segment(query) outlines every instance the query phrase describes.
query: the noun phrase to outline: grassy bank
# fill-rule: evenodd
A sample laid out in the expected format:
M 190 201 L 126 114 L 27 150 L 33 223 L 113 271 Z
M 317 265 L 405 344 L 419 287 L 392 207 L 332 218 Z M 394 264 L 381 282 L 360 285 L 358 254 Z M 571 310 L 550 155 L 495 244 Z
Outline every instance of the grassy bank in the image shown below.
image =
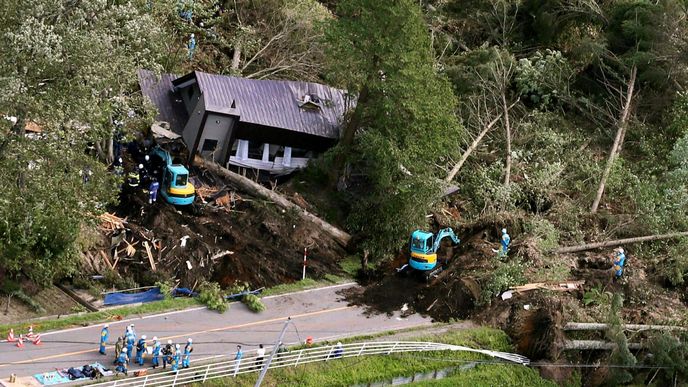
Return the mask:
M 346 386 L 384 381 L 401 376 L 411 376 L 417 373 L 429 372 L 450 367 L 457 367 L 472 361 L 493 360 L 483 355 L 465 352 L 437 352 L 407 353 L 384 356 L 369 356 L 358 358 L 345 358 L 334 361 L 308 364 L 303 366 L 275 369 L 268 372 L 264 382 L 265 386 Z M 537 371 L 520 365 L 502 364 L 486 364 L 477 366 L 473 369 L 462 371 L 444 381 L 430 382 L 426 385 L 452 386 L 473 384 L 478 386 L 489 385 L 512 386 L 557 386 L 541 378 Z M 476 328 L 435 335 L 422 335 L 422 331 L 412 340 L 441 342 L 478 348 L 506 351 L 513 350 L 505 333 L 501 331 L 487 328 Z M 248 374 L 233 378 L 216 379 L 205 383 L 215 386 L 252 386 L 258 374 Z
M 128 306 L 96 312 L 71 315 L 53 319 L 38 320 L 7 324 L 0 324 L 0 338 L 6 337 L 10 329 L 14 329 L 16 334 L 27 332 L 28 325 L 33 325 L 36 331 L 42 332 L 79 326 L 85 326 L 96 323 L 116 320 L 133 316 L 179 310 L 202 305 L 194 299 L 188 298 L 177 298 L 142 304 L 135 306 Z M 278 285 L 267 289 L 262 292 L 261 296 L 276 295 L 344 283 L 353 280 L 356 265 L 355 258 L 350 257 L 340 262 L 345 275 L 326 275 L 323 279 L 315 280 L 309 278 L 291 283 Z
M 16 335 L 26 332 L 29 325 L 34 325 L 34 331 L 41 332 L 67 328 L 77 326 L 86 326 L 95 323 L 110 321 L 115 321 L 124 318 L 139 315 L 168 311 L 179 310 L 200 305 L 195 299 L 187 298 L 177 298 L 147 303 L 141 305 L 124 307 L 74 315 L 70 315 L 60 318 L 33 321 L 0 325 L 0 337 L 5 338 L 10 329 L 14 329 Z

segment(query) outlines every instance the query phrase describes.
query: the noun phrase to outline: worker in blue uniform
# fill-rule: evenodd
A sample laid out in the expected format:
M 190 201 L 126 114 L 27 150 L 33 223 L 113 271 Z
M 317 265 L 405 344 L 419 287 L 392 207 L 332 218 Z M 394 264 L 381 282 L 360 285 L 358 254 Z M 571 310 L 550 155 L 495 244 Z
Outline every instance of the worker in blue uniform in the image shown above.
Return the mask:
M 177 372 L 178 371 L 180 359 L 182 355 L 179 344 L 175 344 L 175 351 L 172 359 L 171 370 L 175 372 Z
M 500 231 L 502 231 L 501 241 L 501 245 L 500 256 L 506 256 L 508 251 L 508 250 L 511 240 L 506 228 L 504 228 Z
M 182 364 L 182 368 L 189 368 L 190 360 L 190 355 L 193 350 L 192 342 L 192 338 L 188 338 L 187 343 L 184 348 Z
M 137 351 L 136 352 L 136 362 L 141 366 L 142 366 L 144 362 L 143 357 L 146 351 L 146 340 L 147 336 L 146 335 L 142 335 L 138 342 L 136 346 Z
M 619 279 L 622 275 L 626 257 L 624 249 L 622 247 L 618 247 L 618 248 L 614 250 L 613 257 L 612 256 L 613 262 L 613 269 L 615 274 L 615 278 Z
M 127 366 L 129 359 L 125 351 L 121 351 L 120 355 L 119 356 L 116 361 L 117 366 L 116 367 L 116 371 L 124 373 L 127 376 L 128 372 Z
M 161 346 L 159 341 L 157 337 L 153 337 L 154 345 L 153 343 L 152 358 L 152 365 L 153 369 L 157 368 L 159 365 L 159 358 L 161 350 Z
M 105 346 L 109 337 L 109 335 L 108 324 L 105 324 L 101 331 L 100 340 L 100 344 L 99 353 L 103 355 L 106 355 L 105 348 Z
M 129 329 L 126 338 L 125 337 L 126 343 L 126 348 L 127 356 L 130 360 L 131 359 L 134 346 L 135 346 L 136 341 L 136 337 L 132 330 Z

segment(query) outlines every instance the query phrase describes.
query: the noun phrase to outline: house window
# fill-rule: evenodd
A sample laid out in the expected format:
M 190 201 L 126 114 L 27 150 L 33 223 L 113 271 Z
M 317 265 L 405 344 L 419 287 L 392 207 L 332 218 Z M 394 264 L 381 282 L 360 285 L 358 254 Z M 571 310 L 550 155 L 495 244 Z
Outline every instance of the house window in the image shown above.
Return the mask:
M 244 140 L 238 139 L 233 143 L 232 150 L 232 154 L 239 160 L 246 159 L 248 155 L 248 140 Z
M 216 150 L 218 144 L 218 140 L 210 139 L 205 139 L 202 146 L 202 152 L 212 152 Z
M 264 147 L 262 143 L 260 143 L 248 141 L 248 158 L 253 159 L 261 160 L 263 155 L 263 151 Z

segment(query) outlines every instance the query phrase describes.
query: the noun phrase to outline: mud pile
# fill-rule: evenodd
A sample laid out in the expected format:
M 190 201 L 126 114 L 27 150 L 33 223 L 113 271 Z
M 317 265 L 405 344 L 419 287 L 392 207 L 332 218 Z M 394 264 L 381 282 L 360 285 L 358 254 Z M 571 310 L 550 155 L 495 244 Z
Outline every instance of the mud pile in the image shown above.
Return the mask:
M 308 248 L 308 278 L 320 278 L 326 274 L 341 272 L 337 262 L 346 255 L 342 247 L 311 223 L 306 222 L 290 211 L 286 211 L 265 200 L 258 199 L 237 190 L 230 184 L 202 169 L 193 169 L 192 174 L 198 192 L 214 192 L 213 197 L 198 198 L 194 206 L 178 207 L 165 203 L 158 195 L 159 202 L 149 205 L 146 193 L 140 191 L 124 194 L 115 214 L 126 220 L 125 229 L 109 233 L 105 238 L 114 245 L 110 250 L 111 260 L 120 260 L 117 269 L 123 274 L 132 276 L 140 285 L 148 285 L 159 279 L 176 278 L 181 286 L 194 287 L 204 280 L 214 280 L 225 286 L 232 285 L 235 281 L 248 282 L 252 288 L 291 282 L 301 278 L 304 248 Z M 148 245 L 156 268 L 153 272 L 145 245 Z

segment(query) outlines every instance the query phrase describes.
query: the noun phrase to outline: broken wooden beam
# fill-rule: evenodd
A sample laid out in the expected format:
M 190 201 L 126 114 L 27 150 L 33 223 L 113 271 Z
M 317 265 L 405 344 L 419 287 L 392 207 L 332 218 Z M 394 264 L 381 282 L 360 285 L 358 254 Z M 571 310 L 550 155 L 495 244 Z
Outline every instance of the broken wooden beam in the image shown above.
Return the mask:
M 143 245 L 146 251 L 151 268 L 154 273 L 156 271 L 156 267 L 152 254 L 150 246 L 146 240 L 145 242 L 144 240 Z
M 665 331 L 678 330 L 683 331 L 688 330 L 688 328 L 680 326 L 655 325 L 633 324 L 621 324 L 622 329 L 632 331 L 657 330 Z M 609 329 L 610 325 L 605 323 L 587 323 L 567 322 L 563 329 L 567 331 L 587 331 L 585 330 L 603 331 Z
M 558 254 L 578 252 L 583 251 L 606 247 L 650 241 L 678 238 L 681 237 L 688 236 L 688 231 L 680 232 L 657 235 L 653 235 L 630 238 L 620 239 L 586 244 L 575 246 L 561 247 L 553 251 Z
M 227 179 L 241 189 L 252 194 L 271 201 L 283 208 L 293 210 L 303 219 L 313 223 L 329 235 L 342 246 L 347 247 L 351 239 L 350 235 L 295 204 L 280 194 L 264 187 L 243 176 L 228 170 L 217 164 L 211 161 L 205 160 L 197 156 L 194 160 L 195 164 L 223 177 Z

